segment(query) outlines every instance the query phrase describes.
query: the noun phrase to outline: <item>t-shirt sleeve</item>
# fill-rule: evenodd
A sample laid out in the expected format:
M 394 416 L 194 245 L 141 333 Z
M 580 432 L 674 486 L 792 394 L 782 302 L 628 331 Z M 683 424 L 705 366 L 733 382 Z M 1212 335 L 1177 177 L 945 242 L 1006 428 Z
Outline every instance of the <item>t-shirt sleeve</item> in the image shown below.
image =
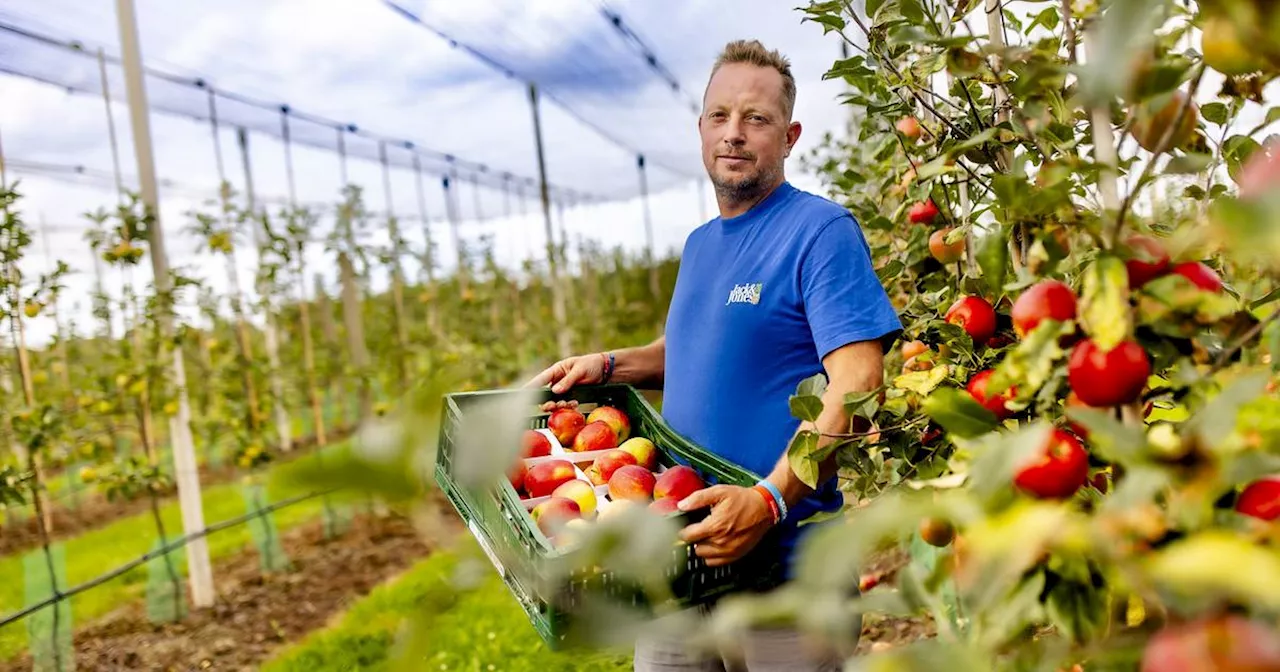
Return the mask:
M 884 348 L 888 348 L 902 329 L 902 323 L 874 269 L 868 245 L 857 222 L 850 214 L 836 218 L 823 225 L 804 253 L 800 266 L 800 289 L 806 315 L 820 358 L 825 358 L 831 351 L 853 342 L 880 339 Z

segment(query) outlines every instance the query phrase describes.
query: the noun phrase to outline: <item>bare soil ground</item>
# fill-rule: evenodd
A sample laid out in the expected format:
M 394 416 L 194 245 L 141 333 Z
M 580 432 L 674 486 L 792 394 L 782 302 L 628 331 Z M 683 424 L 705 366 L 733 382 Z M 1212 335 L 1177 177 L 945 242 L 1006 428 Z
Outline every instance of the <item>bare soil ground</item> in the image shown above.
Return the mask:
M 182 622 L 160 625 L 149 623 L 143 602 L 136 602 L 76 630 L 74 638 L 77 671 L 138 670 L 253 670 L 282 646 L 322 626 L 376 586 L 403 571 L 445 541 L 428 537 L 406 517 L 396 516 L 357 515 L 345 534 L 326 541 L 318 521 L 284 534 L 282 541 L 294 571 L 263 576 L 257 551 L 252 548 L 216 566 L 219 595 L 212 608 L 192 610 Z M 31 660 L 25 656 L 0 664 L 0 672 L 31 669 Z M 458 533 L 462 528 L 455 518 L 443 520 L 445 537 Z

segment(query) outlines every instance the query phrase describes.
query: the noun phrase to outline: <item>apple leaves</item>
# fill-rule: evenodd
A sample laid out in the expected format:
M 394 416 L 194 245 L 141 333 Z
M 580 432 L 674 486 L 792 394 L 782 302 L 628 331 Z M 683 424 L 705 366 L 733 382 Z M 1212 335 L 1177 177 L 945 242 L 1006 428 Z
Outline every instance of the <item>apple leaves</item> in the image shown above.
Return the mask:
M 936 390 L 925 399 L 922 410 L 936 423 L 945 429 L 948 433 L 964 438 L 970 438 L 984 435 L 999 426 L 995 414 L 977 402 L 966 392 L 953 388 L 941 388 Z
M 1238 308 L 1237 300 L 1228 295 L 1202 289 L 1180 274 L 1172 273 L 1146 283 L 1138 296 L 1137 315 L 1138 322 L 1166 336 L 1188 338 L 1200 333 L 1204 326 L 1215 324 L 1231 316 Z
M 805 379 L 798 385 L 796 394 L 789 397 L 789 403 L 791 414 L 802 421 L 811 422 L 816 422 L 824 409 L 822 397 L 826 390 L 827 380 L 823 374 L 817 374 Z
M 1000 395 L 1016 383 L 1018 400 L 1032 399 L 1053 374 L 1056 362 L 1066 353 L 1060 345 L 1060 338 L 1071 334 L 1075 328 L 1074 323 L 1045 320 L 1001 360 L 987 384 L 986 391 L 987 396 Z
M 1080 317 L 1084 330 L 1103 352 L 1110 351 L 1131 334 L 1130 309 L 1127 294 L 1128 281 L 1126 269 L 1122 260 L 1113 256 L 1101 256 L 1084 271 L 1083 288 L 1080 304 Z

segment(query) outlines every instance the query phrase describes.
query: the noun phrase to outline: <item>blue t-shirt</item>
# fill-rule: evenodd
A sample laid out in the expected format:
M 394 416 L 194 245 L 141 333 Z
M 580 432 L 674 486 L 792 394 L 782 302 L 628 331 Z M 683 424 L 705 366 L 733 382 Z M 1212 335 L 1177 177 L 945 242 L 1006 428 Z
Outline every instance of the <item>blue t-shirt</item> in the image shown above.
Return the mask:
M 786 450 L 800 423 L 790 412 L 788 400 L 801 380 L 824 371 L 822 357 L 851 342 L 893 337 L 903 326 L 874 270 L 868 245 L 854 217 L 842 206 L 785 182 L 747 212 L 729 219 L 718 217 L 694 230 L 686 239 L 666 326 L 665 377 L 662 406 L 664 419 L 675 430 L 709 450 L 757 474 L 767 477 Z M 838 510 L 843 500 L 834 478 L 793 508 L 779 535 L 787 561 L 798 538 L 796 523 L 818 512 Z

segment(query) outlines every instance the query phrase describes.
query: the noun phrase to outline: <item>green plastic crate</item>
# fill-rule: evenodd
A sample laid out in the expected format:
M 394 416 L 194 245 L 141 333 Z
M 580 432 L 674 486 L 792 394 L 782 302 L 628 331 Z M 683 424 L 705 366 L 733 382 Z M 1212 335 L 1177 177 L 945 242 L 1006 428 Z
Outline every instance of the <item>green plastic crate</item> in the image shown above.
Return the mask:
M 604 573 L 548 589 L 539 570 L 542 563 L 561 554 L 532 522 L 516 490 L 504 478 L 486 488 L 466 488 L 453 477 L 454 454 L 460 422 L 467 411 L 482 403 L 499 400 L 502 395 L 528 395 L 530 391 L 492 390 L 445 395 L 435 473 L 435 479 L 486 554 L 542 639 L 553 649 L 563 645 L 571 613 L 581 591 L 590 590 L 593 596 L 605 595 L 636 606 L 641 604 L 634 589 Z M 624 411 L 631 420 L 631 435 L 647 437 L 658 449 L 658 463 L 665 465 L 686 464 L 698 471 L 708 485 L 719 483 L 749 486 L 757 482 L 760 476 L 733 464 L 685 439 L 667 426 L 646 399 L 628 384 L 578 386 L 560 396 L 545 390 L 538 391 L 528 419 L 530 429 L 545 429 L 549 415 L 537 407 L 545 401 L 573 399 L 586 414 L 595 405 L 612 405 Z M 669 584 L 678 604 L 685 606 L 706 604 L 727 593 L 740 590 L 763 590 L 779 584 L 782 570 L 769 536 L 751 553 L 731 565 L 711 568 L 681 543 L 673 548 L 674 571 L 668 572 Z M 690 521 L 706 515 L 705 511 L 680 515 Z

